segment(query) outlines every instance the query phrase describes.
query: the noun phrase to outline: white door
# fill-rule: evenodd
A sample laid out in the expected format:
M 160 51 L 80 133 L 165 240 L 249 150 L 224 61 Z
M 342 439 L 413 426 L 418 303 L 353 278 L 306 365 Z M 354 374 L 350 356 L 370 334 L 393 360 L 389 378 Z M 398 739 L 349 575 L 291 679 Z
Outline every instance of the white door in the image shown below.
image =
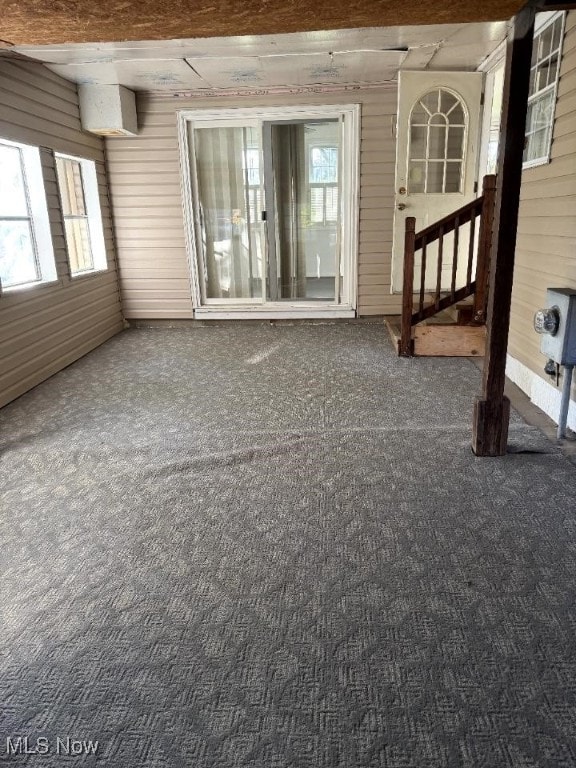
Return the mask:
M 479 142 L 480 108 L 483 73 L 400 71 L 399 76 L 395 204 L 392 267 L 392 292 L 402 292 L 405 219 L 409 216 L 416 217 L 416 232 L 454 211 L 480 194 L 476 190 Z M 425 287 L 429 288 L 436 284 L 436 274 L 427 271 Z M 447 236 L 444 243 L 444 253 L 449 254 L 454 242 Z M 417 260 L 415 271 L 415 285 L 419 284 L 419 265 Z M 450 282 L 451 267 L 446 263 L 446 283 Z M 434 254 L 429 251 L 429 264 L 434 263 Z

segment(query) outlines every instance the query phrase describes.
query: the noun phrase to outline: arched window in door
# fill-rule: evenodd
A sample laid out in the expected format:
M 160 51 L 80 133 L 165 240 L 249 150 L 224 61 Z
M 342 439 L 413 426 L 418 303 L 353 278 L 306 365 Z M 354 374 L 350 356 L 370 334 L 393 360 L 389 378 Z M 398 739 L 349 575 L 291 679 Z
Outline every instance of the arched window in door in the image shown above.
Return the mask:
M 410 118 L 408 160 L 408 192 L 413 193 L 461 193 L 463 189 L 466 147 L 467 113 L 465 105 L 455 93 L 443 88 L 439 88 L 430 91 L 417 100 L 411 111 Z

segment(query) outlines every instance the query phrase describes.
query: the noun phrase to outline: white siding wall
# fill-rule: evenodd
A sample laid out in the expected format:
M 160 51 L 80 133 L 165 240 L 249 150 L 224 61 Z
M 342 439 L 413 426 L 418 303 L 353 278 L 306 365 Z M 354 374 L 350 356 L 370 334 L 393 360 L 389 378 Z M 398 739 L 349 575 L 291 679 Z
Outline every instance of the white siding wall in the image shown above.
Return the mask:
M 395 144 L 393 129 L 397 96 L 395 88 L 349 92 L 235 99 L 168 99 L 145 95 L 138 98 L 139 136 L 134 138 L 109 138 L 106 142 L 124 310 L 126 318 L 192 318 L 191 292 L 183 223 L 177 129 L 177 110 L 202 107 L 340 103 L 361 103 L 360 236 L 358 278 L 358 308 L 360 314 L 397 314 L 401 310 L 399 297 L 390 295 L 390 275 L 394 192 Z
M 58 274 L 57 282 L 19 291 L 7 292 L 0 297 L 0 406 L 7 403 L 91 350 L 122 329 L 122 321 L 111 217 L 104 160 L 103 143 L 99 138 L 81 131 L 76 87 L 38 64 L 0 59 L 0 137 L 40 146 L 43 171 Z M 109 270 L 105 272 L 71 279 L 69 273 L 53 150 L 89 158 L 96 162 Z
M 541 385 L 529 374 L 530 370 L 547 383 L 552 380 L 543 373 L 545 358 L 540 352 L 540 339 L 533 329 L 533 316 L 536 310 L 545 305 L 547 287 L 568 287 L 576 289 L 576 12 L 570 12 L 567 20 L 550 163 L 523 171 L 511 320 L 509 354 L 526 369 L 523 376 L 512 373 L 518 369 L 516 365 L 510 369 L 514 379 L 532 394 L 531 388 L 540 391 Z

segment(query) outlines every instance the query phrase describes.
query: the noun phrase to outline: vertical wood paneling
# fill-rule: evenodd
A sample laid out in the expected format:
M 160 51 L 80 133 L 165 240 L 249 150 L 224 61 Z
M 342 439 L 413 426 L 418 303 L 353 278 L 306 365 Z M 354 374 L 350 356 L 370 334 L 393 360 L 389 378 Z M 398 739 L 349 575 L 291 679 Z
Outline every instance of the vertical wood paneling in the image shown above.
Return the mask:
M 0 406 L 4 405 L 88 352 L 122 329 L 122 320 L 110 204 L 108 195 L 103 143 L 99 138 L 81 131 L 76 87 L 39 64 L 1 60 L 0 65 L 0 137 L 39 146 L 58 278 L 57 282 L 17 291 L 7 291 L 0 298 Z M 61 151 L 96 161 L 108 264 L 108 271 L 72 279 L 69 270 L 53 151 Z
M 190 278 L 186 252 L 180 183 L 176 110 L 220 106 L 243 106 L 336 103 L 361 103 L 360 209 L 358 283 L 358 310 L 361 315 L 399 313 L 401 298 L 390 294 L 390 286 L 395 158 L 395 143 L 392 126 L 396 110 L 396 89 L 390 88 L 339 93 L 298 95 L 236 99 L 167 99 L 144 95 L 138 99 L 140 134 L 136 137 L 106 139 L 106 145 L 122 290 L 124 313 L 127 318 L 192 318 Z
M 533 329 L 533 315 L 538 308 L 545 306 L 547 287 L 576 287 L 576 12 L 570 12 L 567 18 L 550 163 L 523 171 L 510 331 L 509 354 L 549 382 L 553 381 L 543 373 L 545 358 L 540 352 L 540 339 Z

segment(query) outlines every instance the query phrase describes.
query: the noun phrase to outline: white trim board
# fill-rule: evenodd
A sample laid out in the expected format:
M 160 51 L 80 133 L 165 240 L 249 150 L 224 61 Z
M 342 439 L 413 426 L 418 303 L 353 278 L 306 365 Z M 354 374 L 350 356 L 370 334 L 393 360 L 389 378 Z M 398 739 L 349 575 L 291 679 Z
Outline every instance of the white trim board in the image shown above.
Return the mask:
M 560 409 L 561 391 L 555 387 L 509 354 L 507 357 L 506 374 L 508 378 L 528 395 L 532 403 L 539 408 L 557 424 Z M 576 401 L 570 400 L 567 424 L 570 429 L 576 432 Z
M 201 307 L 194 310 L 194 315 L 195 319 L 209 320 L 235 320 L 250 319 L 254 320 L 303 319 L 311 320 L 320 319 L 348 319 L 356 317 L 356 312 L 350 309 L 322 310 L 312 312 L 305 310 L 267 310 L 262 309 L 240 310 L 223 310 L 220 306 L 216 311 L 206 307 Z

